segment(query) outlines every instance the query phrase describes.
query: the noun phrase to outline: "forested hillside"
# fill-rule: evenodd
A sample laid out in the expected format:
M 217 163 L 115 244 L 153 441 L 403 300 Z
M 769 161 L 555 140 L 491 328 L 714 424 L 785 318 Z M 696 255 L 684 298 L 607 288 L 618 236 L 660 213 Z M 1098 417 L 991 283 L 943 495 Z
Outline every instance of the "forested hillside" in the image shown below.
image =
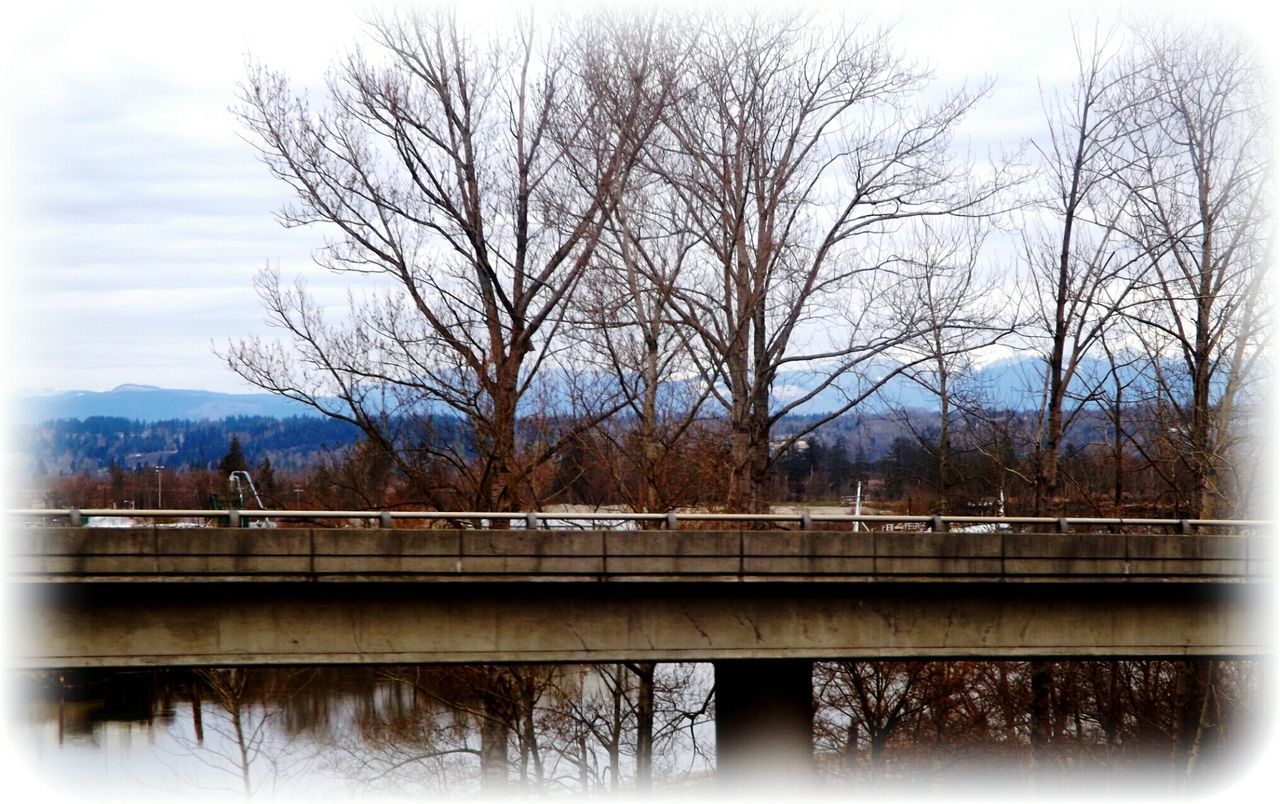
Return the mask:
M 286 470 L 307 468 L 320 457 L 357 441 L 360 432 L 350 425 L 334 419 L 311 417 L 232 416 L 224 419 L 195 421 L 183 419 L 148 422 L 116 417 L 95 416 L 84 419 L 58 419 L 16 429 L 14 442 L 28 477 L 103 472 L 112 464 L 128 470 L 159 465 L 176 470 L 213 468 L 226 453 L 233 436 L 239 440 L 251 464 L 268 458 L 273 466 Z
M 59 419 L 19 429 L 16 441 L 22 480 L 53 494 L 47 504 L 92 505 L 121 473 L 141 476 L 163 466 L 172 488 L 177 476 L 205 473 L 227 479 L 221 466 L 236 441 L 236 463 L 250 470 L 255 479 L 279 473 L 312 490 L 316 504 L 346 506 L 423 504 L 427 500 L 411 493 L 404 474 L 390 465 L 356 427 L 337 420 L 314 417 L 277 418 L 258 416 L 196 421 L 177 419 L 153 422 L 98 416 L 84 419 Z M 832 502 L 851 496 L 862 482 L 866 500 L 916 513 L 938 509 L 967 513 L 1003 495 L 1011 512 L 1026 510 L 1030 502 L 1018 468 L 1032 457 L 1025 446 L 1040 422 L 1036 412 L 1011 410 L 952 416 L 946 454 L 939 451 L 940 418 L 937 410 L 916 408 L 880 413 L 851 413 L 815 426 L 814 416 L 789 416 L 778 422 L 769 481 L 769 497 L 776 502 Z M 1080 410 L 1063 448 L 1064 464 L 1075 480 L 1075 511 L 1123 510 L 1130 514 L 1159 511 L 1164 491 L 1150 464 L 1115 457 L 1113 423 L 1100 408 Z M 622 419 L 612 438 L 590 431 L 583 433 L 553 461 L 539 481 L 539 504 L 643 505 L 628 494 L 636 484 L 636 448 Z M 681 457 L 650 479 L 664 489 L 661 506 L 718 505 L 724 492 L 724 421 L 710 418 L 699 422 Z M 439 456 L 455 450 L 470 452 L 475 436 L 455 417 L 432 417 L 427 424 L 417 419 L 401 421 L 400 437 L 417 456 L 420 471 L 442 475 L 450 470 Z M 546 421 L 525 419 L 518 428 L 521 439 L 535 439 Z M 461 502 L 442 496 L 430 505 L 456 508 Z M 1140 446 L 1153 441 L 1135 430 L 1127 438 Z M 1131 422 L 1145 419 L 1139 410 L 1125 414 Z M 201 490 L 190 504 L 197 505 L 209 495 Z

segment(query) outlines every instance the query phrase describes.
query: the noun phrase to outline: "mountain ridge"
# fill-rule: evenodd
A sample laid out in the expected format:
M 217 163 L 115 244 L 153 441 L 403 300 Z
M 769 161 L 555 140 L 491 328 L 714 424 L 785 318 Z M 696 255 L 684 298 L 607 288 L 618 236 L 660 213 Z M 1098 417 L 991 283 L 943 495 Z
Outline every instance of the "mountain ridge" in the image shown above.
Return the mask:
M 302 404 L 273 394 L 263 393 L 236 394 L 195 389 L 168 389 L 163 387 L 126 383 L 107 391 L 76 390 L 50 393 L 16 393 L 9 398 L 9 410 L 12 420 L 20 424 L 32 424 L 59 419 L 86 419 L 92 417 L 117 417 L 142 421 L 160 421 L 172 419 L 218 420 L 236 416 L 264 416 L 278 418 L 297 416 L 320 416 L 318 412 Z
M 279 418 L 323 415 L 307 405 L 269 393 L 232 393 L 191 389 L 172 389 L 140 383 L 124 383 L 108 391 L 73 390 L 57 392 L 19 391 L 9 396 L 11 418 L 18 424 L 33 424 L 58 419 L 83 419 L 95 416 L 113 416 L 143 421 L 224 419 L 233 416 L 267 416 Z M 982 388 L 990 406 L 1026 410 L 1036 407 L 1043 362 L 1036 357 L 1010 357 L 990 362 L 973 373 L 973 385 Z M 903 376 L 897 376 L 858 407 L 864 411 L 878 413 L 894 408 L 936 408 L 936 397 L 920 385 Z M 773 388 L 774 405 L 783 405 L 808 393 L 820 382 L 821 373 L 791 370 L 777 375 Z M 848 403 L 846 392 L 857 390 L 833 385 L 818 392 L 815 396 L 789 413 L 796 415 L 812 415 L 832 411 Z M 1081 378 L 1097 371 L 1102 361 L 1093 361 L 1076 379 L 1077 386 L 1085 381 Z

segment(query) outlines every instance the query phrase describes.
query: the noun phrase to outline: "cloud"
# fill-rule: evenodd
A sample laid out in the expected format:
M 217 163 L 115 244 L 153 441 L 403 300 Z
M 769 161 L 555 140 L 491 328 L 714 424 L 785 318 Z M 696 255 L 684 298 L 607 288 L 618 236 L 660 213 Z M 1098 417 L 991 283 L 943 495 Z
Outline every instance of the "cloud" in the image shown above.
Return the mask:
M 320 88 L 326 68 L 361 40 L 363 23 L 348 3 L 247 2 L 213 5 L 56 2 L 22 6 L 6 20 L 8 38 L 2 57 L 11 80 L 4 87 L 6 268 L 10 304 L 11 380 L 15 385 L 112 387 L 125 382 L 231 390 L 244 388 L 208 351 L 209 339 L 265 333 L 251 276 L 269 260 L 287 277 L 306 271 L 314 290 L 332 295 L 349 282 L 312 269 L 309 257 L 322 241 L 320 230 L 282 230 L 272 215 L 288 194 L 257 160 L 230 111 L 249 54 L 286 71 L 303 87 Z M 1072 14 L 1116 14 L 1105 5 L 1043 12 L 1010 2 L 955 8 L 910 1 L 876 13 L 871 22 L 897 23 L 891 38 L 903 54 L 933 68 L 942 89 L 994 75 L 997 88 L 965 125 L 976 152 L 998 143 L 1015 146 L 1041 118 L 1036 80 L 1057 81 L 1072 60 L 1068 23 Z M 498 21 L 494 3 L 474 3 L 466 12 Z M 184 361 L 171 358 L 179 348 L 191 350 Z
M 799 398 L 805 394 L 807 390 L 800 386 L 788 384 L 774 384 L 771 389 L 771 393 L 774 398 L 780 401 L 787 401 Z

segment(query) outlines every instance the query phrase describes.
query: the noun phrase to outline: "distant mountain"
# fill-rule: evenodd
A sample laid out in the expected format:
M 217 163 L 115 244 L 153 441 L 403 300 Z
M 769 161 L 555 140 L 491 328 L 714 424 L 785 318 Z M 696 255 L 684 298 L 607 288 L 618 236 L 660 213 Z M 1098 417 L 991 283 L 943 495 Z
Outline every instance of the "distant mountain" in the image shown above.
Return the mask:
M 963 391 L 969 394 L 979 390 L 988 406 L 1018 410 L 1034 409 L 1039 403 L 1039 395 L 1043 382 L 1043 361 L 1033 357 L 1016 357 L 994 361 L 980 368 L 960 384 Z M 905 375 L 900 374 L 890 379 L 875 393 L 857 407 L 862 412 L 872 414 L 883 413 L 896 408 L 929 409 L 938 407 L 937 396 Z M 850 398 L 891 371 L 894 366 L 884 366 L 862 380 L 842 379 L 824 389 L 795 409 L 793 414 L 804 416 L 826 413 L 844 407 Z M 781 372 L 774 382 L 773 393 L 777 406 L 807 394 L 821 379 L 821 375 L 800 371 Z M 1078 378 L 1073 388 L 1081 385 Z
M 10 413 L 17 424 L 30 424 L 57 419 L 84 419 L 95 416 L 118 417 L 141 421 L 155 421 L 181 419 L 194 421 L 223 419 L 234 416 L 259 416 L 281 418 L 319 415 L 311 408 L 272 394 L 234 394 L 188 389 L 166 389 L 153 386 L 126 384 L 109 391 L 19 392 L 10 399 Z
M 12 415 L 18 424 L 32 424 L 55 419 L 83 419 L 93 416 L 121 417 L 137 421 L 186 420 L 218 420 L 233 416 L 260 416 L 281 418 L 320 415 L 307 406 L 267 393 L 233 394 L 187 389 L 166 389 L 147 385 L 125 384 L 106 392 L 80 391 L 52 392 L 44 391 L 20 391 L 11 398 Z M 988 405 L 1001 408 L 1027 410 L 1036 408 L 1042 386 L 1043 362 L 1035 357 L 1016 357 L 991 362 L 978 370 L 966 388 L 979 387 Z M 898 375 L 858 407 L 863 413 L 881 413 L 893 408 L 934 408 L 938 399 L 917 383 Z M 792 412 L 797 415 L 814 415 L 839 409 L 864 388 L 867 381 L 847 378 L 822 390 Z M 778 374 L 773 387 L 775 405 L 781 405 L 809 394 L 822 379 L 820 372 L 789 371 Z M 1073 391 L 1083 392 L 1091 377 L 1100 376 L 1105 367 L 1100 360 L 1087 361 L 1073 384 Z M 421 409 L 438 414 L 450 413 L 443 405 L 425 404 Z M 556 405 L 554 392 L 531 405 L 541 404 L 550 398 Z M 555 378 L 553 371 L 543 376 Z M 568 381 L 559 384 L 567 389 Z

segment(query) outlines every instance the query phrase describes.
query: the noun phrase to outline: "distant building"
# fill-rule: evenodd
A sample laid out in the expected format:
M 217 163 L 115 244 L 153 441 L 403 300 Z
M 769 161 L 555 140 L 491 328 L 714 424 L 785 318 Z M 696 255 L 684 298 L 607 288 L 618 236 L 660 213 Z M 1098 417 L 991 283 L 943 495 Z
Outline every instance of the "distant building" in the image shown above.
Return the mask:
M 793 452 L 806 452 L 809 448 L 809 443 L 807 439 L 798 439 L 788 447 L 786 451 Z M 769 449 L 772 454 L 778 454 L 788 442 L 787 439 L 780 439 L 769 441 Z

